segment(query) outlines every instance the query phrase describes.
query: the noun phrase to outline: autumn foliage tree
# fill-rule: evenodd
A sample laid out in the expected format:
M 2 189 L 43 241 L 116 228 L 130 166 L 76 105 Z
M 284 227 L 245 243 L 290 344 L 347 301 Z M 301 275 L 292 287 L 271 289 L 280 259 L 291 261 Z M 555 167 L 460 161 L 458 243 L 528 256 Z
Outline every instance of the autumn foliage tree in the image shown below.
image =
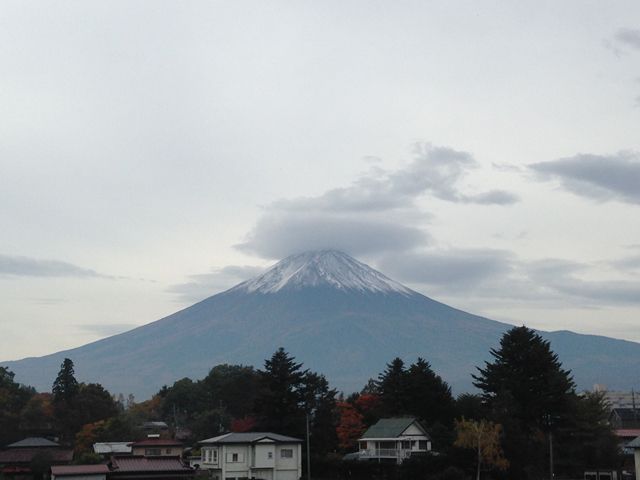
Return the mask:
M 501 435 L 502 429 L 501 425 L 485 420 L 475 421 L 462 419 L 455 421 L 457 438 L 453 444 L 458 447 L 475 449 L 476 453 L 477 464 L 476 471 L 476 480 L 480 480 L 480 473 L 483 466 L 496 468 L 502 470 L 508 468 L 508 461 L 505 459 L 501 444 Z
M 338 447 L 344 451 L 350 451 L 356 446 L 357 441 L 365 430 L 365 426 L 362 415 L 352 403 L 342 401 L 337 403 L 339 419 L 338 425 L 336 429 L 338 440 Z

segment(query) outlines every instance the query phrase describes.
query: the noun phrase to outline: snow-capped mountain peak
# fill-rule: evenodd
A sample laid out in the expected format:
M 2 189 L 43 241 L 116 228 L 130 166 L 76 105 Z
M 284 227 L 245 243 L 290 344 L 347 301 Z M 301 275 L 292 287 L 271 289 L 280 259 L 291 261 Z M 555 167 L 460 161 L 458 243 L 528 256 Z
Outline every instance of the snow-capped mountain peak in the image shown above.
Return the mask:
M 302 253 L 290 256 L 280 261 L 260 276 L 240 284 L 232 289 L 249 292 L 274 293 L 284 289 L 299 289 L 307 287 L 327 286 L 342 290 L 352 290 L 364 292 L 393 293 L 399 293 L 410 296 L 413 292 L 399 283 L 392 280 L 381 273 L 342 252 L 333 250 L 323 250 Z

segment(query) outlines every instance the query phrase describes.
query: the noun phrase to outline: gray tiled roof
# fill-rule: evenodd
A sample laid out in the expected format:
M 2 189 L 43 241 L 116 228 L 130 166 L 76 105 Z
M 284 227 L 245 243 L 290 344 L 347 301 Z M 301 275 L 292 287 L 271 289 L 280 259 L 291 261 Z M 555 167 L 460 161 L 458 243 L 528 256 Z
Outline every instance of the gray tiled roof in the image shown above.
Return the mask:
M 61 446 L 57 443 L 42 437 L 29 437 L 24 439 L 17 442 L 11 444 L 6 447 L 9 448 L 26 448 L 49 447 L 57 447 Z
M 301 439 L 286 436 L 270 432 L 245 432 L 243 433 L 229 433 L 215 437 L 200 441 L 199 444 L 212 444 L 235 443 L 253 443 L 265 439 L 270 439 L 278 443 L 302 443 Z

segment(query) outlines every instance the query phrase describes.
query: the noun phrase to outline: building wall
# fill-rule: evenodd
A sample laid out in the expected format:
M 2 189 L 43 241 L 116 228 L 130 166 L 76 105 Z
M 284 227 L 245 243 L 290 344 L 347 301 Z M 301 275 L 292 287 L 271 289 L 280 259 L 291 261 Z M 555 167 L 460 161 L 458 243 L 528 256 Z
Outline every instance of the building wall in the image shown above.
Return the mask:
M 245 476 L 250 477 L 249 473 L 250 455 L 250 445 L 223 445 L 222 450 L 222 456 L 221 461 L 223 462 L 222 466 L 223 478 L 234 477 L 240 477 Z
M 132 455 L 149 456 L 181 456 L 183 451 L 182 447 L 170 446 L 152 446 L 142 447 L 132 447 Z M 151 450 L 156 450 L 160 453 L 150 453 Z
M 276 447 L 274 443 L 259 443 L 254 446 L 253 451 L 253 457 L 251 465 L 254 468 L 274 468 L 276 464 Z
M 402 435 L 413 435 L 424 436 L 424 432 L 419 429 L 415 424 L 411 424 L 403 433 Z
M 302 459 L 301 454 L 301 444 L 283 444 L 276 446 L 276 480 L 286 480 L 290 478 L 298 479 L 302 474 L 301 463 Z M 283 450 L 292 450 L 292 457 L 288 457 L 287 455 L 283 456 Z
M 223 480 L 230 478 L 247 477 L 263 478 L 267 480 L 296 480 L 300 478 L 302 473 L 301 464 L 301 444 L 294 444 L 259 443 L 254 445 L 222 445 L 217 447 L 205 446 L 201 448 L 201 457 L 200 468 L 210 470 L 213 476 Z M 215 456 L 207 457 L 207 451 L 218 450 L 217 462 L 213 460 Z M 234 454 L 238 456 L 234 462 Z

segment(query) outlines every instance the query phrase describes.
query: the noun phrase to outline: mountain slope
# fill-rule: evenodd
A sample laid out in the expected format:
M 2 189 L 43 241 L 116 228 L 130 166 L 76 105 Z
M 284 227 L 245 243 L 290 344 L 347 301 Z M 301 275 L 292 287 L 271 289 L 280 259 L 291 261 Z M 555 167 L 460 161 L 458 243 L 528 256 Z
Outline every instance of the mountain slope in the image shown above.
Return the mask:
M 393 357 L 399 356 L 410 362 L 422 355 L 458 392 L 472 388 L 470 374 L 489 357 L 489 348 L 497 346 L 501 334 L 512 326 L 457 310 L 406 288 L 367 266 L 340 252 L 324 251 L 296 255 L 281 261 L 262 275 L 153 323 L 74 349 L 46 356 L 2 363 L 15 372 L 18 380 L 48 391 L 64 357 L 73 358 L 79 380 L 100 382 L 112 392 L 133 393 L 139 398 L 146 398 L 163 386 L 183 377 L 202 378 L 212 366 L 221 363 L 241 363 L 259 366 L 281 345 L 311 369 L 325 374 L 333 386 L 348 391 L 359 390 L 369 378 L 378 374 Z M 580 388 L 590 388 L 595 383 L 603 383 L 613 388 L 638 387 L 635 373 L 640 365 L 640 344 L 602 337 L 563 332 L 543 333 L 566 366 L 572 370 Z

